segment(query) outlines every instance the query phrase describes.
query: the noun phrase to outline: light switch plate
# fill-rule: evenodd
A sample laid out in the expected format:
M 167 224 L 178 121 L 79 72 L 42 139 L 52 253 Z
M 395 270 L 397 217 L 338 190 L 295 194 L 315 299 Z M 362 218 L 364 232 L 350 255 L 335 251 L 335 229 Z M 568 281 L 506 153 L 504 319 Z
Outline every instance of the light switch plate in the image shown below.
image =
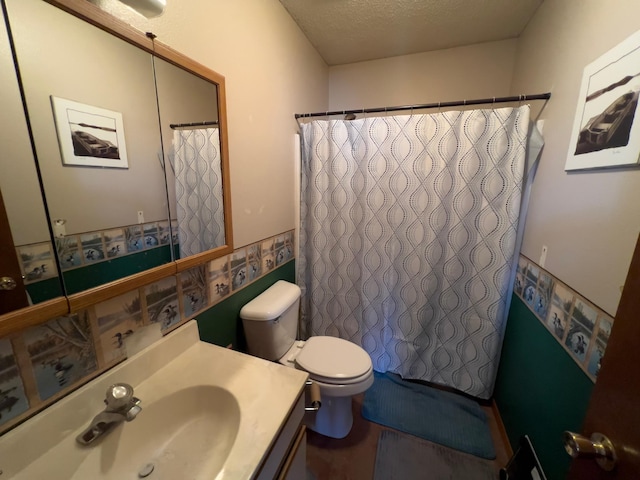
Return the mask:
M 549 248 L 545 245 L 543 245 L 539 262 L 539 265 L 544 268 L 546 260 L 548 249 Z

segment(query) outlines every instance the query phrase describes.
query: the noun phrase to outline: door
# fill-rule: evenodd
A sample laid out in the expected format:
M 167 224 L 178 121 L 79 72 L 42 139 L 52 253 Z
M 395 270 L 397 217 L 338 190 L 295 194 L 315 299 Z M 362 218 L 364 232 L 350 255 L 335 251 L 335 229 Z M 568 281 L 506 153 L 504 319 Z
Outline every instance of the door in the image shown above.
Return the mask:
M 569 478 L 573 480 L 640 479 L 640 239 L 637 243 L 609 340 L 583 425 L 583 436 L 590 437 L 595 431 L 603 434 L 609 438 L 614 446 L 618 457 L 618 465 L 613 471 L 607 472 L 601 469 L 593 459 L 578 458 L 572 462 Z
M 26 292 L 23 281 L 13 242 L 10 228 L 1 193 L 0 194 L 0 315 L 7 313 L 20 308 L 28 306 L 28 302 Z M 12 289 L 8 290 L 3 288 L 3 285 L 8 285 L 7 281 L 3 282 L 2 278 L 9 278 L 15 280 L 16 286 Z

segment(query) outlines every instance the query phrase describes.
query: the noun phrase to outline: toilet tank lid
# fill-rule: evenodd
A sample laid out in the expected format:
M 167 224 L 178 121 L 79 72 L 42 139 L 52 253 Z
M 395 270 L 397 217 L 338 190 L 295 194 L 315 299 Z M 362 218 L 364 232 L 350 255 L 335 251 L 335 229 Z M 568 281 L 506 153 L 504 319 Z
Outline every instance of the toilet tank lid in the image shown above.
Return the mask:
M 286 310 L 298 300 L 301 294 L 300 286 L 281 280 L 279 280 L 265 291 L 243 306 L 240 312 L 240 317 L 244 320 L 258 320 L 266 321 L 275 319 L 282 315 Z

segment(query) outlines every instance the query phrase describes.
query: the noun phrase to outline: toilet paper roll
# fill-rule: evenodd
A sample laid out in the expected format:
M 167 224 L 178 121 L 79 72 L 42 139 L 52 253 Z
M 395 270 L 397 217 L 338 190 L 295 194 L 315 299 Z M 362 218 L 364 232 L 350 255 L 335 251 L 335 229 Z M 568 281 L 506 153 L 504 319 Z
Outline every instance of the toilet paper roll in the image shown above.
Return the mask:
M 321 397 L 320 388 L 317 383 L 311 381 L 308 385 L 309 398 L 311 407 L 307 407 L 306 411 L 313 411 L 318 410 L 321 406 Z

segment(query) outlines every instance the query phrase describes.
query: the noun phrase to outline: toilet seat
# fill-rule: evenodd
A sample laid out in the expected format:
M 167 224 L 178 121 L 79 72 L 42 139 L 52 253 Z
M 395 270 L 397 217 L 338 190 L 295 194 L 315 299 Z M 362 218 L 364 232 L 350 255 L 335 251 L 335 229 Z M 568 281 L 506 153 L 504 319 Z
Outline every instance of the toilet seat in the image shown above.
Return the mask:
M 311 378 L 320 382 L 328 384 L 355 384 L 367 379 L 373 369 L 370 357 L 362 348 L 346 340 L 334 337 L 324 336 L 315 336 L 306 341 L 294 359 L 298 366 L 309 373 Z
M 373 369 L 374 368 L 370 368 L 366 373 L 360 376 L 349 379 L 339 379 L 331 377 L 327 377 L 319 375 L 309 372 L 309 378 L 319 383 L 330 385 L 351 385 L 359 383 L 364 381 L 368 379 L 368 377 L 372 375 Z
M 374 378 L 372 362 L 368 354 L 360 347 L 348 341 L 333 337 L 317 336 L 306 341 L 296 341 L 279 360 L 280 364 L 306 371 L 309 375 L 310 379 L 319 385 L 323 396 L 340 397 L 355 395 L 363 392 L 371 386 Z M 332 367 L 336 367 L 333 372 L 327 372 Z M 302 362 L 298 361 L 302 356 Z

